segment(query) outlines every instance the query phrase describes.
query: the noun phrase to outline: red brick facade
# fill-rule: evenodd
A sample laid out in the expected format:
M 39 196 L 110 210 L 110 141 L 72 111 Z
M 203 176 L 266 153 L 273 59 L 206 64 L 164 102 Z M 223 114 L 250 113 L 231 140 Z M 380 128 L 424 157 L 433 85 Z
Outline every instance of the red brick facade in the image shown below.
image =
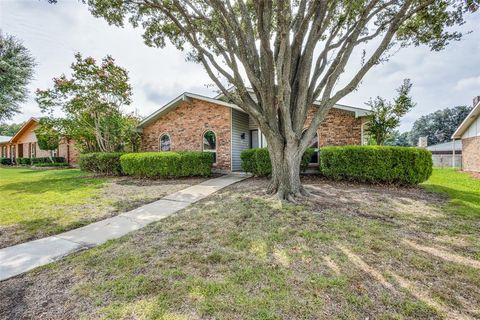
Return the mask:
M 142 151 L 160 151 L 160 137 L 166 133 L 170 136 L 170 151 L 202 151 L 203 135 L 208 130 L 215 132 L 217 141 L 217 158 L 216 169 L 231 170 L 231 157 L 232 113 L 229 107 L 197 99 L 182 102 L 171 110 L 167 110 L 155 121 L 143 126 Z M 358 145 L 362 143 L 362 118 L 356 117 L 354 112 L 337 109 L 332 109 L 318 130 L 319 146 L 346 145 Z M 313 108 L 307 120 L 309 124 L 313 115 Z
M 356 118 L 354 112 L 347 111 L 339 109 L 331 109 L 317 131 L 320 146 L 358 145 L 362 144 L 362 118 Z M 310 123 L 315 109 L 311 109 L 307 118 L 306 125 Z
M 476 136 L 478 137 L 474 137 L 462 139 L 462 164 L 463 170 L 468 171 L 475 171 L 480 172 L 480 136 Z
M 188 102 L 183 102 L 178 106 L 164 115 L 152 124 L 143 129 L 142 142 L 142 150 L 147 151 L 159 151 L 159 137 L 165 133 L 170 135 L 171 151 L 202 151 L 203 135 L 206 131 L 211 130 L 216 134 L 217 159 L 216 168 L 223 170 L 230 170 L 231 162 L 231 109 L 226 107 L 200 100 L 193 99 Z

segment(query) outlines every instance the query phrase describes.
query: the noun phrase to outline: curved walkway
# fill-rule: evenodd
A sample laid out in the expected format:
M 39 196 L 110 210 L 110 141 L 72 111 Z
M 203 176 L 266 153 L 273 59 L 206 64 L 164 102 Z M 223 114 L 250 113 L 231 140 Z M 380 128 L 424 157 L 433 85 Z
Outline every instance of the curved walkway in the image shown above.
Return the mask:
M 112 239 L 118 238 L 126 234 L 144 227 L 149 224 L 167 217 L 210 195 L 223 188 L 247 178 L 247 175 L 233 174 L 211 179 L 169 195 L 159 200 L 114 217 L 110 218 L 76 229 L 53 236 L 5 248 L 0 249 L 0 281 L 20 274 L 39 266 L 47 264 L 79 250 L 91 248 Z

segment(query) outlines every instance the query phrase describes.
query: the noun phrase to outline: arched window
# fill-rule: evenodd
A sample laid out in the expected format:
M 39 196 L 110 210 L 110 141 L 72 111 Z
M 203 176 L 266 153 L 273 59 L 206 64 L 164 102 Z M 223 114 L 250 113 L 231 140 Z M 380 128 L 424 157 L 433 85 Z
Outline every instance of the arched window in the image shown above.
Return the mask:
M 171 149 L 171 140 L 169 134 L 165 133 L 166 134 L 162 134 L 159 141 L 159 150 L 162 151 L 170 151 Z
M 310 142 L 308 148 L 313 148 L 315 151 L 310 160 L 310 163 L 313 164 L 318 164 L 319 162 L 318 152 L 319 152 L 318 134 L 316 131 L 315 135 Z
M 216 162 L 216 136 L 214 132 L 209 130 L 210 131 L 206 131 L 203 136 L 203 151 L 205 152 L 209 152 L 213 153 L 214 161 L 215 164 Z

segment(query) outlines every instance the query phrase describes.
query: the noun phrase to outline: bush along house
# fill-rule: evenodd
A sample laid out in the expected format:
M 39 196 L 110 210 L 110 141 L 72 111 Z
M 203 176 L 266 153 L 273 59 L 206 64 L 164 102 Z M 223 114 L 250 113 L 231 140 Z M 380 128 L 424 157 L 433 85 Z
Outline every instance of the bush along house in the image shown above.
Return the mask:
M 250 116 L 236 105 L 223 101 L 223 95 L 211 98 L 187 92 L 182 94 L 145 118 L 139 125 L 138 129 L 142 134 L 142 151 L 200 151 L 213 153 L 215 161 L 214 170 L 221 172 L 241 171 L 241 163 L 240 154 L 244 149 L 266 147 L 267 143 L 265 138 Z M 311 143 L 311 147 L 317 149 L 326 146 L 351 145 L 359 145 L 364 144 L 364 127 L 370 110 L 342 105 L 337 105 L 329 111 L 325 120 L 319 127 L 316 136 Z M 311 166 L 318 166 L 318 154 L 311 159 Z
M 39 148 L 35 131 L 39 124 L 39 119 L 35 118 L 30 118 L 14 136 L 9 139 L 0 140 L 0 158 L 10 159 L 11 163 L 20 164 L 21 160 L 24 159 L 47 158 L 51 156 L 57 158 L 63 158 L 66 163 L 74 165 L 78 163 L 79 152 L 75 149 L 73 141 L 66 138 L 62 139 L 57 150 L 42 150 Z

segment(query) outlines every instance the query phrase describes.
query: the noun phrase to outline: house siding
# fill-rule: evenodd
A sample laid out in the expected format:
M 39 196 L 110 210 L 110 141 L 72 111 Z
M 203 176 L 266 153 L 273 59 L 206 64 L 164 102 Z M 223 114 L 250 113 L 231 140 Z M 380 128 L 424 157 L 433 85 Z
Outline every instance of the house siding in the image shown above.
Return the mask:
M 181 102 L 177 107 L 160 117 L 159 119 L 143 128 L 142 141 L 142 151 L 159 151 L 159 139 L 161 134 L 166 133 L 170 135 L 172 151 L 202 151 L 203 135 L 207 130 L 211 130 L 216 134 L 217 162 L 214 166 L 218 169 L 227 171 L 231 169 L 231 109 L 227 107 L 208 102 L 195 99 L 188 101 Z
M 232 171 L 241 171 L 241 162 L 240 155 L 243 150 L 248 149 L 250 145 L 249 124 L 249 116 L 245 113 L 231 108 L 232 112 Z M 244 139 L 242 139 L 242 134 L 244 135 Z
M 463 170 L 468 171 L 473 171 L 480 172 L 480 136 L 476 136 L 468 138 L 462 139 L 462 164 Z

